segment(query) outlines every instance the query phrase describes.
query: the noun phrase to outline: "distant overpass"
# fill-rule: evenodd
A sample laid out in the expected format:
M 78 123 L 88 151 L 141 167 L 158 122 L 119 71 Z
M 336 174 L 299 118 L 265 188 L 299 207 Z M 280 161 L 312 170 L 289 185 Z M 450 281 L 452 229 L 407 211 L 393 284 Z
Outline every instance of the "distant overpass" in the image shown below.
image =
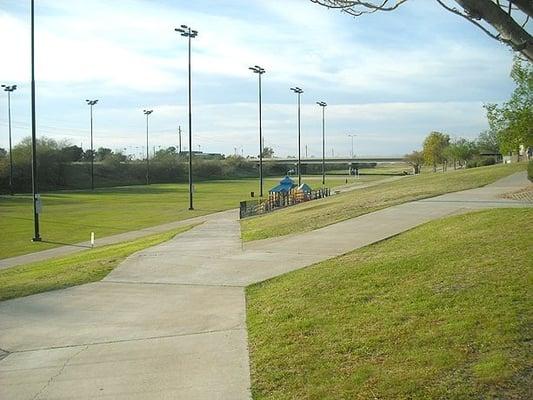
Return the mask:
M 372 157 L 368 157 L 326 157 L 323 161 L 327 164 L 346 164 L 369 163 L 401 163 L 405 162 L 405 157 L 388 157 L 376 156 Z M 263 163 L 297 164 L 298 159 L 296 158 L 263 158 Z M 322 158 L 314 157 L 312 158 L 301 158 L 301 164 L 322 164 Z M 247 158 L 246 161 L 259 163 L 259 158 Z

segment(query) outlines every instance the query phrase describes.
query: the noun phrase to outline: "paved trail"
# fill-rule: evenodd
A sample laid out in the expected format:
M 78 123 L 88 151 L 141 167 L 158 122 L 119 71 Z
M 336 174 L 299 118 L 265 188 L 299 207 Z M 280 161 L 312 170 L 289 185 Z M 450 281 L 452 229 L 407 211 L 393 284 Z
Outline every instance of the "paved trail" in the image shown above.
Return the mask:
M 525 186 L 525 173 L 519 173 L 485 187 L 396 206 L 306 233 L 242 244 L 236 210 L 220 213 L 193 229 L 170 241 L 132 255 L 101 282 L 36 295 L 0 303 L 0 381 L 0 399 L 223 399 L 234 400 L 250 398 L 249 364 L 245 318 L 245 286 L 352 250 L 399 233 L 428 221 L 448 215 L 486 208 L 532 206 L 524 202 L 502 199 L 500 195 Z
M 101 238 L 97 237 L 95 247 L 99 247 L 107 245 L 121 243 L 127 241 L 134 240 L 145 236 L 168 231 L 172 229 L 204 222 L 213 219 L 217 219 L 219 213 L 214 213 L 178 221 L 175 221 L 163 224 L 103 237 Z M 78 243 L 60 246 L 49 249 L 7 258 L 0 259 L 0 270 L 31 263 L 69 255 L 91 249 L 91 245 L 90 240 Z M 374 181 L 364 182 L 357 181 L 332 189 L 339 192 L 345 192 L 379 185 L 396 180 L 404 178 L 404 176 L 395 176 Z

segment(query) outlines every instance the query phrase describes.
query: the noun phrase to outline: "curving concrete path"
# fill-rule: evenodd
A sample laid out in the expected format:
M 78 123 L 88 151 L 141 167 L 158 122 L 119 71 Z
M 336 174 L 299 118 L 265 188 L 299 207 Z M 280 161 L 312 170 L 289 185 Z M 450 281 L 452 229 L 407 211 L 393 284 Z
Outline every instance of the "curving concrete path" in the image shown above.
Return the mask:
M 215 213 L 209 214 L 167 223 L 103 237 L 98 237 L 94 247 L 99 247 L 134 240 L 139 238 L 157 233 L 165 232 L 175 228 L 196 224 L 218 218 L 219 212 Z M 0 259 L 0 270 L 31 263 L 68 255 L 92 249 L 90 241 L 82 242 L 61 246 L 12 257 Z M 339 192 L 351 191 L 379 185 L 407 177 L 405 176 L 394 176 L 389 178 L 363 183 L 358 181 L 347 184 L 332 189 Z
M 459 192 L 392 207 L 310 232 L 254 242 L 244 245 L 240 242 L 240 229 L 236 210 L 220 213 L 208 219 L 201 225 L 165 243 L 132 255 L 101 282 L 36 295 L 0 303 L 0 399 L 250 399 L 250 388 L 245 311 L 244 286 L 336 256 L 399 233 L 436 218 L 483 208 L 533 206 L 529 203 L 499 198 L 503 194 L 527 185 L 524 173 L 519 173 L 482 188 Z

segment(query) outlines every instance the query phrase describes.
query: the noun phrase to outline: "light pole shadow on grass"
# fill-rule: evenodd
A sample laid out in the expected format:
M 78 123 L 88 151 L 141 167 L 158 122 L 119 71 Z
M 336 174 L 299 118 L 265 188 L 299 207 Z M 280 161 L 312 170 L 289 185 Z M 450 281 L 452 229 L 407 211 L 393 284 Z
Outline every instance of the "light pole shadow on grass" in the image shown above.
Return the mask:
M 55 245 L 66 246 L 81 248 L 84 248 L 89 249 L 93 247 L 89 245 L 84 245 L 77 243 L 69 243 L 53 241 L 43 240 L 42 239 L 41 243 L 51 244 Z

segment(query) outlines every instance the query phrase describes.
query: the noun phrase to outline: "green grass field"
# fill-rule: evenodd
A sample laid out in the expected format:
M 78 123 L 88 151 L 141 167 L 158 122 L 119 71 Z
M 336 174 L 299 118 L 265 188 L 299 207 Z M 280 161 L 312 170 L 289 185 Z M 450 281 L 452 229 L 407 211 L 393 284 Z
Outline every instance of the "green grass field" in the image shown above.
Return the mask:
M 359 170 L 360 174 L 367 175 L 378 175 L 382 174 L 391 175 L 402 175 L 404 171 L 410 173 L 412 172 L 412 167 L 406 163 L 382 163 L 373 168 L 362 168 Z M 346 170 L 333 170 L 328 172 L 333 175 L 338 174 L 346 174 Z
M 101 280 L 124 259 L 135 252 L 154 246 L 170 239 L 179 234 L 191 229 L 192 225 L 179 228 L 165 232 L 118 244 L 105 246 L 85 251 L 72 255 L 0 270 L 0 301 L 68 287 Z
M 241 200 L 249 199 L 251 190 L 258 194 L 258 179 L 198 182 L 195 186 L 195 211 L 188 211 L 188 184 L 156 184 L 148 186 L 134 186 L 97 189 L 94 193 L 89 191 L 68 191 L 43 193 L 43 212 L 41 216 L 41 232 L 44 242 L 33 244 L 30 240 L 33 235 L 33 216 L 31 196 L 26 195 L 8 196 L 0 196 L 0 259 L 58 246 L 62 244 L 72 244 L 88 240 L 91 232 L 95 232 L 97 238 L 197 216 L 238 207 Z M 371 177 L 357 180 L 350 177 L 332 177 L 327 179 L 326 184 L 331 187 L 344 184 L 346 179 L 357 184 L 361 184 L 376 179 Z M 320 187 L 321 177 L 311 176 L 303 179 L 313 187 Z M 280 178 L 265 180 L 265 191 L 276 185 Z
M 297 232 L 308 231 L 394 205 L 410 201 L 434 196 L 446 193 L 483 186 L 515 172 L 525 170 L 526 163 L 516 164 L 499 165 L 454 171 L 450 170 L 445 173 L 431 173 L 414 176 L 408 176 L 396 181 L 341 194 L 324 199 L 301 204 L 261 216 L 249 218 L 241 221 L 242 237 L 246 241 L 275 237 Z
M 256 400 L 275 399 L 529 399 L 533 389 L 532 327 L 533 239 L 531 232 L 533 209 L 499 209 L 452 217 L 432 222 L 385 241 L 355 251 L 342 256 L 247 288 L 247 318 L 251 356 L 253 396 Z

